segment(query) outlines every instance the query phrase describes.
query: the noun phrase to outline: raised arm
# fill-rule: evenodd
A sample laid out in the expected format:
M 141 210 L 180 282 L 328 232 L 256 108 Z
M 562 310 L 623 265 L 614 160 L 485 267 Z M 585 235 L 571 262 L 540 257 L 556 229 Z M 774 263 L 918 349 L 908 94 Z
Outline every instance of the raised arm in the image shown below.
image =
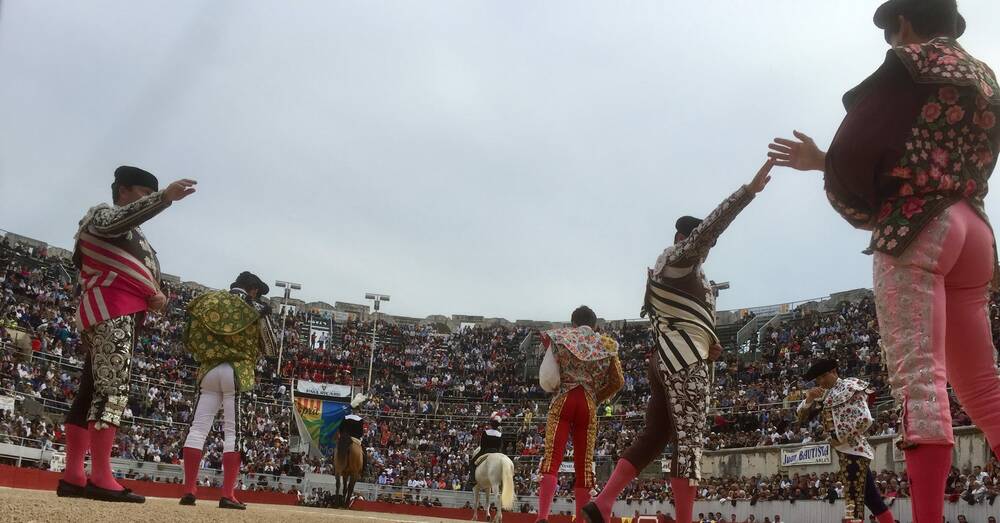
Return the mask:
M 726 199 L 695 228 L 689 236 L 665 249 L 658 259 L 653 270 L 655 276 L 664 276 L 667 268 L 689 268 L 705 260 L 721 234 L 726 230 L 736 217 L 752 200 L 757 193 L 761 192 L 770 180 L 770 172 L 775 163 L 771 158 L 758 171 L 750 183 L 741 187 Z
M 99 207 L 94 210 L 87 227 L 88 232 L 98 236 L 107 237 L 115 237 L 123 235 L 160 213 L 174 202 L 180 200 L 196 191 L 194 186 L 197 182 L 193 180 L 183 179 L 171 183 L 166 189 L 149 194 L 127 205 L 116 207 Z
M 115 207 L 103 206 L 96 209 L 87 226 L 88 232 L 101 237 L 114 237 L 121 236 L 155 216 L 170 206 L 171 202 L 165 199 L 163 191 L 158 191 L 143 197 L 127 205 Z
M 796 414 L 797 420 L 801 423 L 808 421 L 814 417 L 817 410 L 814 404 L 817 399 L 822 396 L 822 390 L 818 388 L 814 388 L 807 391 L 805 398 L 801 401 L 796 410 Z

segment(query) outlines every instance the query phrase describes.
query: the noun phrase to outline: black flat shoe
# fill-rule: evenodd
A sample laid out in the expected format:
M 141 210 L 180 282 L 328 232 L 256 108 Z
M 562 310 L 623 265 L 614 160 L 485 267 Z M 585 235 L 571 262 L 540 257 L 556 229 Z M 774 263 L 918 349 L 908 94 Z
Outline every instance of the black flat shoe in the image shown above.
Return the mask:
M 180 505 L 189 506 L 196 506 L 196 497 L 192 494 L 188 493 L 181 498 L 179 502 Z
M 145 503 L 145 497 L 137 494 L 133 493 L 131 489 L 125 488 L 120 491 L 109 490 L 99 487 L 88 481 L 85 491 L 85 495 L 88 499 L 111 502 L 134 503 Z
M 82 498 L 86 496 L 86 486 L 80 486 L 69 483 L 64 480 L 60 479 L 58 483 L 57 491 L 56 492 L 58 497 Z
M 219 508 L 231 509 L 242 510 L 246 510 L 246 504 L 236 501 L 230 499 L 225 497 L 221 497 L 219 501 Z
M 583 518 L 589 523 L 605 523 L 602 515 L 599 509 L 595 503 L 591 502 L 582 507 L 582 514 Z

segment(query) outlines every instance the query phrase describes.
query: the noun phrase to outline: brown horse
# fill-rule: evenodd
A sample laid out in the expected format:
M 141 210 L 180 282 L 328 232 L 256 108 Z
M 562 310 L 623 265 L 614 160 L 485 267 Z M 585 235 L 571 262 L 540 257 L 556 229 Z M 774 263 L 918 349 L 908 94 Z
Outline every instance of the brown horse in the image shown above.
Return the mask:
M 334 471 L 336 479 L 336 487 L 335 498 L 343 508 L 349 508 L 351 499 L 353 495 L 355 486 L 361 475 L 364 461 L 364 452 L 359 440 L 353 438 L 344 432 L 341 432 L 336 446 L 334 458 Z

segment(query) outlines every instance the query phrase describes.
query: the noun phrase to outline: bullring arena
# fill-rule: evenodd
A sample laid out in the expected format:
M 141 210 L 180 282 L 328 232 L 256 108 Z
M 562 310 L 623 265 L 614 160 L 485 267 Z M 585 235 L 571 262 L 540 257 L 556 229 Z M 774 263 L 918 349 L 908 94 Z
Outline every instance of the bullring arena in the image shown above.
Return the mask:
M 996 523 L 1000 510 L 1000 269 L 993 224 L 1000 223 L 989 182 L 1000 161 L 999 0 L 546 1 L 178 0 L 169 2 L 0 0 L 0 522 L 165 522 L 188 521 L 630 523 Z
M 240 497 L 250 505 L 246 512 L 223 511 L 215 506 L 222 475 L 209 461 L 200 473 L 199 502 L 195 508 L 177 506 L 183 472 L 178 459 L 184 425 L 177 423 L 192 406 L 192 388 L 184 383 L 192 368 L 179 359 L 173 345 L 145 348 L 133 371 L 136 381 L 131 422 L 119 437 L 111 464 L 127 486 L 152 498 L 145 505 L 128 506 L 54 497 L 58 473 L 46 469 L 61 466 L 61 416 L 69 404 L 58 378 L 72 379 L 80 370 L 79 361 L 65 357 L 60 324 L 32 331 L 31 306 L 47 307 L 60 288 L 61 250 L 36 240 L 5 232 L 0 249 L 9 270 L 3 284 L 17 300 L 4 326 L 6 337 L 0 344 L 0 362 L 5 378 L 0 395 L 9 409 L 0 412 L 0 487 L 21 487 L 2 491 L 4 521 L 64 521 L 74 513 L 126 521 L 173 521 L 177 516 L 239 521 L 296 518 L 306 521 L 438 521 L 471 519 L 469 486 L 464 483 L 466 458 L 475 442 L 470 435 L 498 405 L 450 384 L 447 397 L 434 402 L 415 389 L 411 403 L 389 390 L 378 409 L 363 409 L 370 425 L 366 444 L 372 462 L 356 491 L 362 496 L 349 511 L 319 508 L 334 489 L 329 461 L 287 450 L 301 443 L 289 400 L 277 382 L 261 382 L 253 405 L 256 436 L 246 450 L 257 459 L 241 477 Z M 799 344 L 854 339 L 863 344 L 874 316 L 869 291 L 861 289 L 803 302 L 719 312 L 720 332 L 729 345 L 747 346 L 757 355 L 738 365 L 745 370 L 716 376 L 724 383 L 738 382 L 745 393 L 720 384 L 715 393 L 722 404 L 710 434 L 711 448 L 703 459 L 704 484 L 695 511 L 721 513 L 738 521 L 781 515 L 785 521 L 831 521 L 844 502 L 827 503 L 813 484 L 835 486 L 837 465 L 827 446 L 803 445 L 804 429 L 777 425 L 791 419 L 793 401 L 771 392 L 793 380 L 768 362 L 779 359 L 800 367 L 799 356 L 786 350 Z M 464 316 L 421 325 L 383 314 L 375 372 L 388 380 L 426 364 L 414 346 L 459 347 L 473 354 L 494 354 L 517 383 L 532 384 L 539 362 L 535 349 L 524 342 L 525 328 Z M 302 310 L 286 319 L 290 338 L 284 372 L 302 382 L 342 382 L 348 368 L 364 376 L 372 319 L 359 317 L 329 325 L 330 312 L 320 304 L 298 303 Z M 516 509 L 503 515 L 507 522 L 533 523 L 538 500 L 533 475 L 538 469 L 538 450 L 544 443 L 544 405 L 527 394 L 503 399 L 505 446 L 515 463 Z M 945 512 L 951 517 L 991 514 L 989 491 L 974 505 L 962 499 L 980 473 L 992 485 L 998 469 L 981 434 L 956 407 L 955 485 Z M 906 485 L 901 483 L 904 464 L 891 443 L 892 408 L 883 384 L 875 401 L 874 468 L 897 509 L 907 512 Z M 658 460 L 613 508 L 616 516 L 629 520 L 673 513 Z M 616 452 L 619 432 L 632 433 L 641 423 L 641 384 L 629 385 L 601 415 L 598 448 Z M 622 362 L 631 375 L 639 373 L 646 333 L 643 322 L 608 323 L 608 327 L 629 349 Z M 884 373 L 871 353 L 850 371 L 884 384 Z M 573 504 L 565 488 L 555 499 L 551 521 L 569 522 Z M 604 481 L 614 463 L 602 452 L 594 459 L 598 481 Z M 198 291 L 188 283 L 167 283 L 179 302 Z M 801 340 L 785 341 L 805 326 L 816 330 Z M 39 294 L 20 283 L 29 281 L 51 290 Z M 563 482 L 572 479 L 572 461 L 567 461 Z M 32 350 L 32 340 L 44 339 L 49 346 Z M 767 336 L 761 335 L 765 325 L 776 326 Z M 786 500 L 792 492 L 801 497 L 793 504 Z

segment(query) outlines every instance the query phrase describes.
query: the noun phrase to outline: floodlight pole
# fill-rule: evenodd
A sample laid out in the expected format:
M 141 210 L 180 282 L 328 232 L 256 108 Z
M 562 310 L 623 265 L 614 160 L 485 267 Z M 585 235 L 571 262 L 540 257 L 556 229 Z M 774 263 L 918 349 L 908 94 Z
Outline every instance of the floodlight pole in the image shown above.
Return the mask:
M 301 284 L 277 280 L 274 284 L 278 287 L 284 288 L 284 295 L 282 303 L 282 313 L 281 334 L 279 342 L 279 352 L 277 366 L 278 377 L 281 377 L 281 367 L 283 356 L 283 349 L 285 334 L 285 328 L 287 316 L 287 304 L 292 290 L 301 290 Z
M 374 355 L 376 347 L 377 325 L 380 306 L 380 302 L 384 301 L 386 302 L 390 301 L 390 296 L 381 294 L 371 293 L 366 293 L 365 299 L 373 301 L 374 318 L 373 325 L 368 376 L 366 389 L 369 395 L 371 395 L 371 390 L 373 371 Z

